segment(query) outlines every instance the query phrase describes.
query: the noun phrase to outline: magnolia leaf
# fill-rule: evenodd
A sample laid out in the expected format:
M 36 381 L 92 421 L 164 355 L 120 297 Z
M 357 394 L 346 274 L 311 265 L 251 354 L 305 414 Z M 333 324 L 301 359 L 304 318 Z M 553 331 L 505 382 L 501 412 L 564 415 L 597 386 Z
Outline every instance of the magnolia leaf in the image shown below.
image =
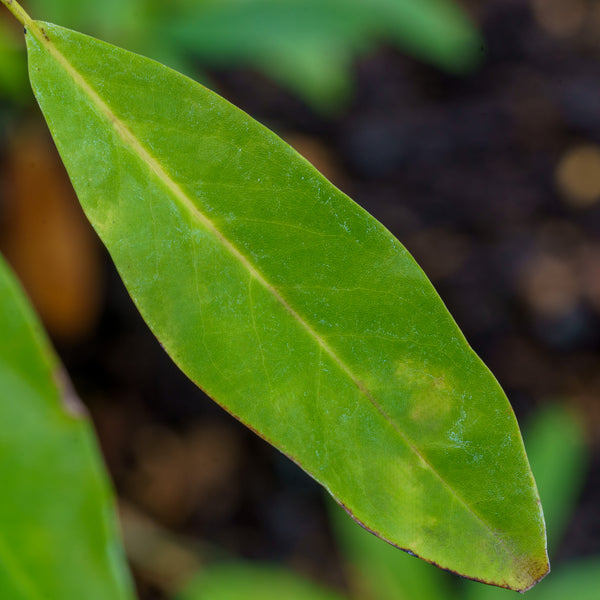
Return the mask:
M 220 404 L 295 461 L 325 487 L 364 526 L 386 540 L 444 568 L 496 585 L 525 590 L 548 572 L 543 516 L 515 417 L 499 385 L 469 346 L 420 268 L 391 233 L 335 187 L 278 137 L 209 90 L 160 64 L 76 32 L 21 16 L 25 24 L 31 84 L 85 211 L 110 252 L 122 278 L 145 320 L 181 369 Z
M 3 486 L 0 498 L 0 598 L 13 600 L 66 599 L 85 598 L 91 600 L 129 600 L 133 598 L 133 587 L 128 574 L 116 523 L 113 499 L 91 426 L 68 383 L 34 313 L 4 261 L 0 257 L 0 480 Z

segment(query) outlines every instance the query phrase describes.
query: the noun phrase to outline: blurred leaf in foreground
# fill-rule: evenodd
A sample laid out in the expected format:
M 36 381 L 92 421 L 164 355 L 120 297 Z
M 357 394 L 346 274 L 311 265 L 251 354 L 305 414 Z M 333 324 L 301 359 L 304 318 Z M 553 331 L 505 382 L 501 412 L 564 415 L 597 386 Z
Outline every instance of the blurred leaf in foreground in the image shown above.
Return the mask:
M 352 69 L 354 60 L 373 49 L 376 44 L 387 43 L 401 47 L 420 58 L 452 72 L 461 72 L 471 69 L 481 56 L 482 41 L 474 26 L 457 5 L 449 0 L 219 0 L 186 3 L 179 15 L 175 10 L 172 18 L 167 18 L 164 26 L 176 45 L 181 43 L 207 64 L 222 67 L 249 66 L 260 70 L 288 87 L 314 106 L 324 110 L 338 108 L 350 95 L 353 84 Z
M 0 496 L 0 598 L 14 600 L 65 599 L 107 600 L 130 600 L 134 595 L 125 563 L 113 507 L 113 500 L 91 426 L 60 367 L 37 319 L 5 262 L 0 257 L 0 478 L 2 489 Z

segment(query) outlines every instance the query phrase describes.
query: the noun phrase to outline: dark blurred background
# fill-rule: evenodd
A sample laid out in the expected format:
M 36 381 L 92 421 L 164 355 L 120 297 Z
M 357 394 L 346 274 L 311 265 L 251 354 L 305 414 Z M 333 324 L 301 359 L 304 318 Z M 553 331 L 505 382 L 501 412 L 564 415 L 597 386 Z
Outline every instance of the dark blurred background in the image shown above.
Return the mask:
M 582 416 L 590 459 L 582 492 L 558 555 L 558 561 L 600 554 L 600 4 L 593 0 L 368 1 L 256 0 L 130 0 L 91 2 L 33 0 L 22 3 L 34 17 L 71 27 L 156 58 L 202 81 L 278 133 L 399 238 L 427 273 L 471 344 L 500 380 L 521 423 L 550 401 L 566 404 Z M 321 489 L 293 464 L 237 422 L 195 388 L 170 361 L 138 315 L 109 258 L 82 215 L 26 81 L 22 33 L 5 10 L 0 15 L 0 248 L 21 277 L 93 419 L 106 461 L 121 500 L 137 512 L 215 555 L 272 560 L 340 589 L 346 587 L 339 551 L 333 541 Z M 161 584 L 141 566 L 135 570 L 142 598 L 162 598 Z

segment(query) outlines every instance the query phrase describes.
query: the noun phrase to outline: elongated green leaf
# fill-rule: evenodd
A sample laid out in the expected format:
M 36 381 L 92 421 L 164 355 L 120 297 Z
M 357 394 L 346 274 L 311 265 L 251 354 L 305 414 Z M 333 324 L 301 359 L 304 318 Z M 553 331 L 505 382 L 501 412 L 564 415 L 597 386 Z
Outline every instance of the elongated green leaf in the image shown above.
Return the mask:
M 565 598 L 577 598 L 577 600 L 597 600 L 600 587 L 600 555 L 591 557 L 584 557 L 562 563 L 555 569 L 553 568 L 552 575 L 527 593 L 527 600 L 561 600 Z M 514 594 L 506 590 L 482 585 L 467 581 L 462 590 L 460 598 L 467 600 L 514 600 Z M 441 596 L 436 600 L 448 600 L 445 596 Z
M 471 350 L 425 276 L 400 243 L 385 228 L 333 186 L 279 138 L 210 91 L 155 62 L 55 25 L 26 21 L 31 83 L 86 213 L 110 251 L 124 281 L 144 318 L 183 371 L 224 407 L 277 446 L 325 486 L 360 522 L 387 540 L 445 568 L 502 586 L 525 590 L 547 572 L 544 525 L 535 486 L 512 410 L 497 382 Z
M 117 531 L 112 498 L 91 427 L 70 391 L 64 385 L 65 379 L 36 318 L 4 261 L 0 259 L 0 598 L 10 600 L 70 599 L 125 600 L 134 597 Z
M 344 600 L 341 596 L 327 589 L 300 578 L 292 573 L 273 566 L 248 563 L 231 563 L 206 568 L 186 586 L 185 590 L 176 596 L 176 600 L 280 600 L 284 598 L 288 600 Z

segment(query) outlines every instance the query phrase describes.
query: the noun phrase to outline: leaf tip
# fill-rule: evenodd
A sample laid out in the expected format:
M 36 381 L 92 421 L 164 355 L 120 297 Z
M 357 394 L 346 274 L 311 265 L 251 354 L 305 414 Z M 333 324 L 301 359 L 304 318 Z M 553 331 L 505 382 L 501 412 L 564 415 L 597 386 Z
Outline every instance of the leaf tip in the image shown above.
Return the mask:
M 532 588 L 550 573 L 550 566 L 546 546 L 541 557 L 525 556 L 512 564 L 512 569 L 504 578 L 480 577 L 457 570 L 439 563 L 431 559 L 416 553 L 391 541 L 384 535 L 367 526 L 353 513 L 351 509 L 332 494 L 333 498 L 356 523 L 372 534 L 409 555 L 422 560 L 442 570 L 466 579 L 493 586 L 523 593 Z
M 551 571 L 550 563 L 546 554 L 543 560 L 530 560 L 524 570 L 524 575 L 529 579 L 523 583 L 525 584 L 517 588 L 509 588 L 522 593 L 523 593 L 529 590 L 546 577 Z

